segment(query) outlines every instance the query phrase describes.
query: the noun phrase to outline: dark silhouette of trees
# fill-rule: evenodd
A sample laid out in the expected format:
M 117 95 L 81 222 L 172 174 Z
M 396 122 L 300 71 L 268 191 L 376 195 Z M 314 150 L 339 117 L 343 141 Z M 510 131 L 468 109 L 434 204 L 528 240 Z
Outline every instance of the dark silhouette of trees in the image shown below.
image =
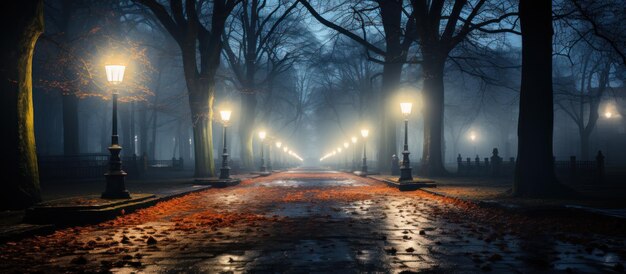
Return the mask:
M 444 78 L 445 65 L 451 51 L 460 44 L 468 39 L 475 32 L 490 33 L 515 32 L 516 25 L 515 21 L 508 22 L 506 27 L 501 27 L 501 23 L 511 19 L 517 18 L 517 12 L 511 10 L 515 6 L 507 1 L 495 1 L 479 0 L 475 1 L 461 0 L 450 1 L 438 0 L 429 1 L 423 0 L 412 0 L 411 2 L 415 16 L 416 34 L 421 56 L 422 75 L 424 80 L 422 98 L 424 103 L 422 109 L 424 120 L 424 137 L 421 173 L 427 175 L 445 175 L 446 171 L 443 164 Z
M 212 123 L 213 115 L 213 104 L 215 97 L 215 76 L 218 69 L 223 45 L 222 38 L 225 28 L 226 20 L 240 0 L 226 0 L 204 1 L 186 0 L 184 4 L 182 0 L 176 0 L 170 1 L 167 7 L 155 0 L 134 0 L 149 8 L 178 45 L 181 51 L 184 74 L 187 86 L 189 103 L 193 128 L 195 163 L 195 177 L 209 177 L 215 175 L 215 165 L 213 157 Z
M 257 116 L 258 95 L 260 91 L 269 87 L 272 80 L 278 74 L 289 68 L 296 55 L 295 48 L 287 49 L 289 43 L 296 43 L 298 36 L 288 34 L 299 22 L 290 17 L 297 3 L 286 5 L 282 3 L 272 3 L 266 0 L 243 0 L 224 36 L 224 50 L 226 58 L 239 85 L 240 93 L 240 104 L 241 118 L 239 122 L 240 159 L 245 167 L 249 169 L 254 169 L 253 156 L 253 143 L 255 124 Z M 287 53 L 279 53 L 283 49 Z
M 513 192 L 515 196 L 532 197 L 554 194 L 557 184 L 554 171 L 553 152 L 553 116 L 552 57 L 552 39 L 553 35 L 552 20 L 552 1 L 520 0 L 519 13 L 522 36 L 522 68 L 518 130 L 518 154 L 515 172 Z
M 567 75 L 555 78 L 555 89 L 556 103 L 559 107 L 577 126 L 580 139 L 580 153 L 582 160 L 590 160 L 590 144 L 591 134 L 594 130 L 598 121 L 601 101 L 609 89 L 611 79 L 610 77 L 613 64 L 612 60 L 605 55 L 596 53 L 590 48 L 584 47 L 579 56 L 574 56 L 576 63 L 572 64 L 568 64 L 572 71 L 571 75 Z
M 383 64 L 382 83 L 380 94 L 381 101 L 376 112 L 379 117 L 379 126 L 374 134 L 378 135 L 378 168 L 382 171 L 391 171 L 391 162 L 387 161 L 393 154 L 397 154 L 396 126 L 395 115 L 397 108 L 393 101 L 394 95 L 397 90 L 402 74 L 403 65 L 407 63 L 408 53 L 409 48 L 415 39 L 415 18 L 413 13 L 405 14 L 404 0 L 395 0 L 387 1 L 379 0 L 369 1 L 372 5 L 365 7 L 354 7 L 355 16 L 361 27 L 362 35 L 357 35 L 354 31 L 326 19 L 307 1 L 299 0 L 319 22 L 362 45 L 367 51 L 383 58 L 383 61 L 370 56 L 369 59 L 375 62 Z M 384 42 L 384 47 L 379 46 L 381 43 L 368 40 L 368 31 L 365 27 L 374 24 L 361 13 L 372 10 L 377 11 L 382 25 Z
M 2 172 L 5 177 L 2 181 L 3 188 L 0 195 L 0 208 L 20 208 L 28 206 L 40 200 L 39 176 L 35 144 L 32 93 L 32 61 L 36 42 L 44 29 L 43 8 L 43 0 L 27 0 L 18 2 L 12 1 L 6 1 L 1 4 L 2 9 L 10 12 L 12 16 L 1 16 L 0 25 L 4 30 L 0 51 L 0 68 L 2 113 L 2 126 L 5 131 L 3 142 L 5 149 L 5 159 L 2 166 Z

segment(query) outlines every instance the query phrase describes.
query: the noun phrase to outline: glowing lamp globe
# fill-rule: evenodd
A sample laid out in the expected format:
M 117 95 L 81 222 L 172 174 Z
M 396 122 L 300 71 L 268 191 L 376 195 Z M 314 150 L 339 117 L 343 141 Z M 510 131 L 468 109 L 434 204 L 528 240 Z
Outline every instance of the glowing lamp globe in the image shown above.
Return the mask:
M 344 148 L 348 149 L 347 148 L 349 147 L 349 143 L 348 142 L 344 142 L 343 144 Z
M 231 115 L 232 112 L 229 110 L 223 110 L 221 111 L 220 112 L 221 119 L 224 123 L 228 123 L 230 121 Z
M 605 113 L 605 117 L 608 119 L 610 119 L 612 116 L 613 115 L 612 112 L 608 111 L 606 112 Z
M 473 141 L 475 141 L 477 137 L 476 136 L 474 132 L 473 131 L 470 135 L 470 139 Z
M 281 148 L 282 144 L 282 142 L 278 141 L 277 140 L 276 145 L 277 148 Z
M 357 138 L 358 137 L 354 136 L 351 138 L 352 143 L 355 144 L 356 144 L 357 140 Z
M 361 129 L 361 134 L 363 138 L 367 138 L 369 134 L 369 130 L 367 129 Z
M 262 141 L 263 140 L 266 138 L 266 132 L 264 131 L 260 131 L 259 133 L 259 137 Z
M 105 68 L 108 82 L 114 85 L 118 85 L 119 84 L 123 81 L 125 69 L 126 67 L 123 65 L 106 65 Z
M 400 103 L 401 111 L 403 115 L 407 116 L 411 114 L 412 104 L 413 103 L 403 102 L 405 103 Z

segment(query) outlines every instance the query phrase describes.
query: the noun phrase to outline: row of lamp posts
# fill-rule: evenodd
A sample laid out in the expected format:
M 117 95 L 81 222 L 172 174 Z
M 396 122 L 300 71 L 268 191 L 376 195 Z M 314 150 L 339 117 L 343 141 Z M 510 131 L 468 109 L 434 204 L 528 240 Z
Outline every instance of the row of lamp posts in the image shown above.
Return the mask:
M 401 111 L 404 116 L 404 139 L 403 156 L 401 166 L 401 173 L 399 181 L 413 181 L 412 173 L 412 169 L 410 165 L 408 145 L 408 118 L 412 110 L 412 103 L 408 102 L 402 102 L 400 106 Z M 361 176 L 366 176 L 368 172 L 367 159 L 366 140 L 369 135 L 369 130 L 366 128 L 362 128 L 360 132 L 363 139 L 363 152 L 362 163 L 360 173 Z M 331 152 L 320 158 L 320 162 L 325 160 L 342 152 L 341 146 Z M 357 137 L 353 136 L 351 139 L 354 148 L 353 152 L 356 156 L 356 149 Z M 344 142 L 343 144 L 346 155 L 346 168 L 347 166 L 347 155 L 349 144 L 348 142 Z M 353 166 L 353 170 L 356 170 L 356 166 Z M 338 164 L 341 161 L 337 161 Z
M 123 65 L 105 65 L 107 80 L 112 86 L 112 129 L 111 144 L 108 149 L 110 152 L 108 170 L 105 174 L 106 182 L 106 188 L 101 197 L 107 199 L 118 199 L 131 198 L 130 194 L 125 187 L 125 176 L 128 174 L 122 170 L 122 163 L 120 155 L 122 148 L 119 143 L 117 124 L 117 111 L 119 90 L 119 86 L 123 80 L 126 67 Z M 223 134 L 223 142 L 222 165 L 220 171 L 219 179 L 230 179 L 230 168 L 228 164 L 227 137 L 227 130 L 231 115 L 231 110 L 220 110 L 221 121 L 224 127 Z

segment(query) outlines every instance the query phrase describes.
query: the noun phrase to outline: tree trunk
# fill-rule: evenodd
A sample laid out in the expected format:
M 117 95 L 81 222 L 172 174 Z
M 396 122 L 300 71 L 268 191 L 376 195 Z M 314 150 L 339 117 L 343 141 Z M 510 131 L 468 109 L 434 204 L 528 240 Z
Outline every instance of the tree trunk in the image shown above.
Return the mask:
M 256 93 L 241 93 L 241 106 L 242 114 L 239 126 L 240 151 L 241 163 L 244 168 L 248 170 L 254 170 L 253 145 L 254 134 L 255 118 L 255 112 L 257 104 Z
M 194 89 L 188 87 L 190 91 L 189 98 L 193 127 L 195 164 L 194 177 L 201 178 L 211 177 L 215 176 L 215 167 L 213 158 L 212 125 L 213 112 L 214 92 L 214 83 L 201 84 Z
M 397 154 L 397 126 L 396 113 L 400 111 L 394 95 L 397 91 L 398 85 L 400 81 L 403 63 L 399 61 L 399 56 L 389 58 L 389 63 L 385 64 L 383 70 L 383 82 L 380 97 L 384 99 L 381 107 L 379 104 L 380 118 L 380 125 L 379 130 L 382 131 L 376 134 L 379 136 L 378 157 L 378 168 L 381 173 L 391 173 L 391 161 L 392 155 Z
M 148 155 L 148 130 L 147 107 L 147 103 L 143 101 L 140 105 L 139 116 L 139 135 L 138 139 L 139 145 L 139 152 L 138 150 L 139 155 Z
M 129 156 L 133 154 L 132 149 L 131 151 L 132 145 L 132 141 L 130 125 L 130 107 L 128 103 L 122 103 L 118 104 L 119 108 L 119 116 L 121 127 L 121 141 L 120 145 L 122 146 L 122 155 Z
M 41 200 L 36 150 L 35 146 L 32 92 L 32 62 L 35 44 L 44 27 L 43 10 L 43 0 L 25 0 L 20 2 L 12 1 L 1 2 L 3 10 L 10 11 L 11 16 L 3 16 L 0 22 L 3 32 L 0 52 L 1 58 L 0 68 L 1 90 L 0 101 L 2 105 L 1 111 L 2 127 L 4 131 L 3 141 L 5 156 L 9 160 L 3 162 L 2 173 L 6 179 L 2 181 L 3 188 L 0 192 L 0 209 L 23 208 Z
M 427 50 L 423 50 L 425 58 L 422 68 L 423 68 L 424 87 L 422 95 L 423 102 L 422 107 L 424 123 L 424 133 L 422 161 L 420 171 L 424 176 L 442 176 L 447 174 L 443 164 L 443 153 L 442 149 L 443 141 L 444 96 L 444 85 L 443 81 L 445 61 L 445 55 L 441 56 L 442 54 L 435 50 L 431 51 Z
M 391 173 L 391 155 L 398 154 L 397 139 L 397 122 L 395 114 L 399 112 L 399 106 L 395 100 L 397 89 L 401 79 L 403 65 L 406 58 L 401 45 L 401 39 L 403 32 L 401 25 L 402 11 L 402 1 L 380 1 L 380 11 L 383 22 L 383 26 L 385 34 L 386 49 L 385 62 L 383 69 L 382 88 L 380 98 L 383 98 L 383 106 L 379 105 L 380 121 L 380 125 L 378 153 L 378 168 L 380 172 Z
M 519 9 L 522 38 L 522 68 L 518 132 L 518 153 L 513 190 L 515 196 L 532 197 L 551 195 L 557 185 L 554 172 L 553 151 L 553 115 L 552 58 L 552 6 L 551 1 L 520 0 Z
M 79 153 L 79 122 L 78 107 L 79 99 L 75 94 L 69 93 L 71 94 L 63 94 L 62 97 L 63 128 L 63 139 L 64 155 L 75 155 Z
M 579 131 L 580 139 L 581 156 L 581 160 L 586 161 L 590 160 L 589 154 L 590 142 L 590 137 L 591 131 L 590 131 L 582 130 L 584 131 Z
M 157 131 L 157 123 L 158 113 L 156 105 L 158 101 L 157 100 L 157 96 L 155 96 L 155 103 L 153 107 L 152 120 L 152 128 L 150 144 L 149 148 L 149 152 L 148 154 L 150 159 L 155 160 L 156 160 L 156 151 Z

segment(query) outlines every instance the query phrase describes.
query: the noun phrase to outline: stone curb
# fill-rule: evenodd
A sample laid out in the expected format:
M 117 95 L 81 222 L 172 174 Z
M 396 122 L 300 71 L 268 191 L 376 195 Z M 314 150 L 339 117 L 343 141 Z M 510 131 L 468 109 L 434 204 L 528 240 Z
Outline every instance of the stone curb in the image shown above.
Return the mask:
M 28 237 L 39 235 L 45 235 L 53 233 L 56 229 L 77 225 L 91 224 L 113 219 L 121 215 L 121 211 L 124 210 L 124 214 L 128 214 L 141 209 L 152 207 L 158 203 L 181 197 L 190 194 L 213 188 L 210 186 L 201 186 L 194 189 L 182 191 L 177 193 L 161 196 L 156 196 L 153 198 L 130 204 L 119 204 L 113 208 L 109 208 L 106 212 L 92 213 L 97 216 L 94 216 L 84 222 L 71 222 L 58 224 L 42 223 L 37 224 L 33 223 L 21 223 L 16 225 L 6 226 L 0 229 L 0 243 L 19 240 Z M 258 177 L 254 175 L 241 178 L 241 181 Z
M 611 219 L 626 220 L 624 217 L 606 214 L 591 208 L 587 209 L 583 207 L 564 205 L 554 205 L 532 206 L 527 206 L 504 203 L 492 200 L 485 200 L 477 199 L 477 200 L 466 198 L 462 198 L 439 192 L 434 190 L 426 189 L 420 189 L 420 190 L 433 195 L 453 199 L 464 202 L 475 204 L 484 208 L 495 208 L 524 214 L 533 213 L 567 213 L 565 212 L 598 216 L 601 217 Z

